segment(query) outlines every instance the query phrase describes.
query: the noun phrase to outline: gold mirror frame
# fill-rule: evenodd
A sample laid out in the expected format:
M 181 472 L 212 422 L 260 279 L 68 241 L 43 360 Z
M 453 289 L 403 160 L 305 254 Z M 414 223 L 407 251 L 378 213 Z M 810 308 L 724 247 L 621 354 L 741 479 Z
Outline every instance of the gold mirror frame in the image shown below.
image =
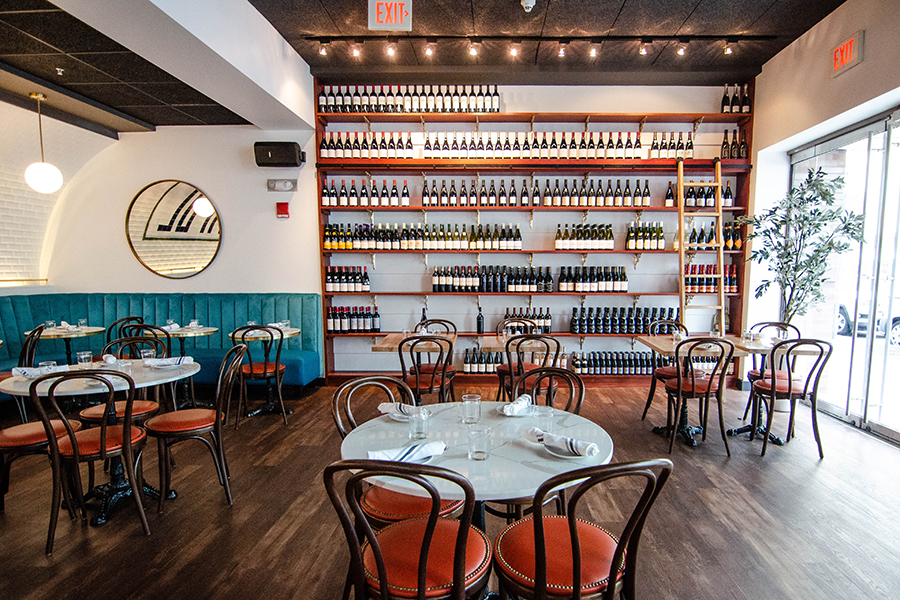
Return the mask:
M 192 184 L 179 180 L 159 180 L 146 185 L 133 198 L 126 213 L 125 226 L 126 238 L 134 256 L 145 268 L 157 275 L 171 279 L 185 279 L 197 275 L 210 266 L 217 256 L 221 243 L 221 223 L 216 207 L 205 193 Z M 202 208 L 213 209 L 210 215 L 202 215 Z M 215 243 L 214 249 L 206 245 Z

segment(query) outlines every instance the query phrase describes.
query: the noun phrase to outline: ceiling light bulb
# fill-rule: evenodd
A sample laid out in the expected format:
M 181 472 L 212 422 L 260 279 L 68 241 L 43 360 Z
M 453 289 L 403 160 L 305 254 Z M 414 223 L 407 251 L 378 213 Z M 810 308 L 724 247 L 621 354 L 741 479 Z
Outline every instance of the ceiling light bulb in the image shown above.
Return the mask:
M 509 54 L 514 57 L 516 57 L 518 54 L 518 49 L 516 46 L 512 46 L 509 51 Z
M 327 45 L 325 44 L 320 44 L 319 50 L 318 51 L 321 56 L 327 56 Z
M 36 162 L 28 166 L 25 171 L 24 176 L 26 182 L 31 188 L 40 193 L 45 194 L 53 193 L 59 190 L 63 182 L 63 177 L 58 168 L 51 164 L 43 162 Z
M 361 54 L 361 52 L 359 48 L 358 47 L 354 47 L 353 49 L 352 47 L 351 53 L 353 57 L 359 57 Z
M 589 55 L 592 58 L 596 58 L 597 54 L 597 48 L 595 47 L 591 47 Z
M 469 54 L 472 56 L 477 56 L 478 52 L 478 48 L 474 45 L 470 45 L 469 48 Z
M 199 217 L 204 218 L 210 217 L 214 214 L 215 210 L 211 202 L 204 196 L 199 196 L 192 204 L 192 209 Z
M 726 44 L 723 49 L 725 55 L 731 55 L 733 52 L 732 46 L 730 44 Z
M 643 56 L 648 54 L 647 44 L 643 43 L 642 43 L 639 50 L 639 54 Z
M 679 46 L 676 52 L 679 56 L 684 56 L 686 52 L 686 48 L 684 44 L 680 45 Z
M 560 45 L 558 53 L 559 58 L 560 57 L 565 57 L 565 47 L 564 45 Z
M 433 48 L 431 46 L 427 46 L 425 50 L 426 57 L 427 56 L 432 56 L 434 52 Z
M 395 54 L 395 48 L 393 45 L 389 45 L 387 48 L 387 54 L 390 56 L 394 56 Z

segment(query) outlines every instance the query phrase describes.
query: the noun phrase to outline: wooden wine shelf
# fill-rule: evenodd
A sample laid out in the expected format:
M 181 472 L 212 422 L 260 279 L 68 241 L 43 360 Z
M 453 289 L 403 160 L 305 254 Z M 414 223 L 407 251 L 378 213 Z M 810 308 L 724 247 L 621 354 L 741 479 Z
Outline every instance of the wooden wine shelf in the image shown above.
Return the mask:
M 323 250 L 325 255 L 334 254 L 448 254 L 574 254 L 671 254 L 676 252 L 668 250 L 552 250 L 538 250 L 525 249 L 521 250 Z
M 320 173 L 335 171 L 351 174 L 356 173 L 362 175 L 372 171 L 386 171 L 399 174 L 421 175 L 423 171 L 459 172 L 490 172 L 531 174 L 548 172 L 563 173 L 603 172 L 629 174 L 637 172 L 677 174 L 676 159 L 345 159 L 320 159 L 316 166 Z M 751 168 L 750 160 L 728 159 L 721 161 L 723 175 L 747 174 Z M 691 159 L 683 161 L 685 172 L 711 172 L 715 166 L 712 159 Z
M 602 212 L 677 212 L 677 207 L 643 206 L 618 207 L 590 206 L 486 206 L 471 205 L 465 206 L 432 206 L 413 205 L 400 207 L 378 206 L 323 206 L 319 208 L 323 215 L 333 212 L 356 211 L 415 212 L 426 211 L 447 212 L 460 211 L 465 212 L 490 211 L 526 212 L 530 211 L 543 212 L 581 212 L 585 211 Z M 740 213 L 745 212 L 747 208 L 734 206 L 723 208 L 723 212 L 731 212 Z M 695 212 L 703 212 L 698 209 L 686 209 L 685 212 L 689 215 Z
M 433 292 L 420 291 L 416 292 L 412 291 L 406 292 L 388 291 L 371 291 L 367 292 L 326 292 L 324 296 L 369 296 L 373 295 L 396 296 L 524 296 L 545 297 L 549 298 L 555 296 L 678 296 L 678 291 L 670 292 L 554 292 L 550 293 L 526 292 Z
M 396 123 L 449 123 L 453 122 L 468 123 L 484 122 L 497 123 L 588 123 L 649 123 L 658 124 L 675 123 L 692 124 L 700 121 L 704 123 L 733 123 L 743 128 L 752 118 L 752 113 L 560 113 L 405 113 L 376 113 L 317 113 L 317 118 L 323 125 L 329 123 L 358 123 L 373 122 Z

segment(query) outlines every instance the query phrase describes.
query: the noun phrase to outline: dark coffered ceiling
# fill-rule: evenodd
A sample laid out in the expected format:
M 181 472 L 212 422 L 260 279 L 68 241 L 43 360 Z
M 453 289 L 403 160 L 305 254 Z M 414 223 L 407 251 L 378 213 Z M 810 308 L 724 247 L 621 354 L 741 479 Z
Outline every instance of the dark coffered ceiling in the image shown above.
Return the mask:
M 459 83 L 577 84 L 584 83 L 708 84 L 743 81 L 759 73 L 761 65 L 840 5 L 844 0 L 537 0 L 532 12 L 526 13 L 518 0 L 413 0 L 413 32 L 384 34 L 399 38 L 393 58 L 386 55 L 387 39 L 372 40 L 367 37 L 380 33 L 367 30 L 367 0 L 249 0 L 310 64 L 314 74 L 327 81 L 433 82 L 452 74 Z M 683 56 L 676 54 L 678 40 L 657 40 L 647 46 L 647 55 L 639 55 L 640 37 L 721 36 L 717 39 L 690 40 Z M 476 58 L 468 55 L 469 39 L 438 39 L 433 56 L 425 56 L 428 36 L 485 37 Z M 591 40 L 570 41 L 563 58 L 559 57 L 559 38 L 592 38 L 601 42 L 595 58 L 589 56 Z M 724 40 L 741 36 L 766 38 L 735 43 L 731 56 L 723 53 Z M 522 41 L 517 58 L 509 55 L 510 44 L 517 38 L 545 38 Z M 349 38 L 330 41 L 327 57 L 319 55 L 320 38 Z M 362 50 L 356 59 L 349 52 L 355 42 Z M 362 35 L 368 39 L 360 46 L 358 42 Z

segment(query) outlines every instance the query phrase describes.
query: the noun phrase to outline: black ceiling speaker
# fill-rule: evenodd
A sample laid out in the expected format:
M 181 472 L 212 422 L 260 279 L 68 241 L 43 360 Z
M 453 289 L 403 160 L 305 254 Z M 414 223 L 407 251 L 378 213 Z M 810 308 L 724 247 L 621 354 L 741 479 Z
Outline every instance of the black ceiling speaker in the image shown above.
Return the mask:
M 299 144 L 295 142 L 254 142 L 254 149 L 256 164 L 260 167 L 300 167 L 305 161 L 305 153 L 301 151 Z

